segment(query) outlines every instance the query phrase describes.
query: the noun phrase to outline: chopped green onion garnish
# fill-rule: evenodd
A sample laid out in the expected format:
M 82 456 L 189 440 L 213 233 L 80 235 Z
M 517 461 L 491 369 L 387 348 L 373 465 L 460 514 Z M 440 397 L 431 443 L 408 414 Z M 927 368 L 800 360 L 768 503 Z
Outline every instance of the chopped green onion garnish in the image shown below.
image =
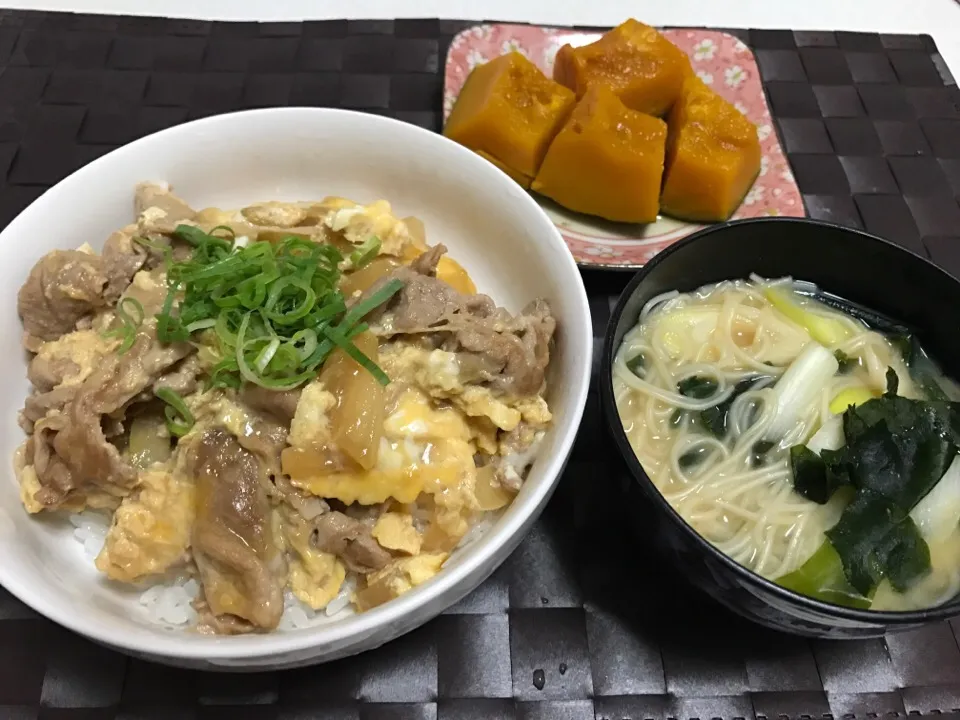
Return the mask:
M 169 265 L 172 261 L 172 249 L 170 245 L 152 241 L 142 236 L 137 236 L 132 241 L 148 249 L 153 250 L 162 254 L 166 263 Z
M 404 283 L 398 279 L 392 279 L 378 290 L 368 297 L 358 302 L 350 308 L 343 320 L 343 324 L 349 328 L 368 314 L 373 310 L 386 302 L 404 287 Z
M 335 247 L 292 236 L 275 243 L 256 241 L 239 247 L 215 233 L 233 236 L 231 228 L 221 227 L 207 233 L 192 225 L 179 225 L 173 235 L 194 247 L 189 261 L 167 263 L 168 293 L 158 318 L 157 335 L 162 342 L 187 341 L 195 333 L 213 329 L 201 341 L 216 344 L 210 350 L 220 359 L 210 372 L 211 387 L 239 387 L 244 381 L 276 390 L 293 389 L 314 377 L 334 347 L 340 347 L 384 384 L 390 381 L 377 365 L 356 348 L 351 339 L 367 327 L 359 323 L 371 311 L 388 300 L 404 286 L 400 280 L 392 280 L 348 310 L 339 288 L 341 254 Z M 352 254 L 355 268 L 378 254 L 380 241 L 373 236 Z
M 181 224 L 175 228 L 174 235 L 178 238 L 196 247 L 201 247 L 215 241 L 220 244 L 229 244 L 222 239 L 215 236 L 216 235 L 206 233 L 198 227 L 190 225 Z
M 186 405 L 182 397 L 172 389 L 167 387 L 161 387 L 154 393 L 158 398 L 166 403 L 164 411 L 167 426 L 171 434 L 177 437 L 181 437 L 191 430 L 195 423 L 195 419 L 192 413 Z
M 374 259 L 379 253 L 381 246 L 381 240 L 376 236 L 371 236 L 352 252 L 349 259 L 353 268 L 356 269 L 363 267 Z
M 291 339 L 291 343 L 296 347 L 299 343 L 303 343 L 303 347 L 298 349 L 301 359 L 305 359 L 311 356 L 316 348 L 318 343 L 317 335 L 315 331 L 311 329 L 306 329 L 296 332 Z
M 387 385 L 390 381 L 388 376 L 372 361 L 365 355 L 345 336 L 338 329 L 326 328 L 324 332 L 336 345 L 342 349 L 361 366 L 370 372 L 381 385 Z
M 137 332 L 144 319 L 144 309 L 141 303 L 134 298 L 127 297 L 122 299 L 118 304 L 116 310 L 117 319 L 121 322 L 120 327 L 103 334 L 106 338 L 119 337 L 123 339 L 118 349 L 118 354 L 124 354 L 131 348 L 135 341 Z
M 130 297 L 126 297 L 120 301 L 117 307 L 117 315 L 125 322 L 137 327 L 141 325 L 144 319 L 144 310 L 143 306 L 137 299 Z
M 190 334 L 201 330 L 210 328 L 216 326 L 216 319 L 208 318 L 209 319 L 200 320 L 192 323 L 185 328 Z
M 220 232 L 232 240 L 236 237 L 235 231 L 229 226 L 225 225 L 220 225 L 215 227 L 211 230 L 209 234 L 216 236 L 218 232 Z
M 269 341 L 267 345 L 261 350 L 256 359 L 255 366 L 258 372 L 263 373 L 267 366 L 274 357 L 281 344 L 279 338 L 275 337 Z

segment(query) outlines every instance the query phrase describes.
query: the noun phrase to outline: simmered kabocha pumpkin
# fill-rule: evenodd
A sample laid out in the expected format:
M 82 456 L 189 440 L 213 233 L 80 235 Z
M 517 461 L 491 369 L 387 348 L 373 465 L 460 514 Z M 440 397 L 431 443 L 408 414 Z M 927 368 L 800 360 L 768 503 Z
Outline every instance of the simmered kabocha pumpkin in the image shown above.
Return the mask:
M 729 218 L 738 207 L 759 173 L 761 152 L 756 126 L 732 105 L 714 92 L 693 75 L 685 81 L 681 95 L 668 117 L 669 137 L 667 147 L 665 180 L 660 202 L 662 212 L 678 218 L 700 222 L 723 221 Z
M 490 162 L 516 182 L 524 189 L 529 189 L 532 179 L 530 176 L 519 173 L 482 150 L 477 150 L 476 153 Z
M 615 91 L 626 106 L 634 110 L 658 116 L 666 114 L 679 95 L 684 78 L 692 74 L 689 58 L 655 29 L 631 18 L 605 34 L 598 40 L 588 45 L 576 48 L 565 44 L 556 55 L 553 75 L 556 81 L 573 90 L 580 98 L 592 85 L 603 85 Z
M 574 93 L 546 77 L 536 66 L 520 53 L 514 52 L 499 57 L 474 69 L 465 83 L 448 118 L 444 131 L 444 135 L 490 159 L 523 186 L 528 187 L 532 178 L 536 175 L 548 146 L 562 125 L 575 101 Z
M 589 89 L 574 109 L 565 125 L 554 140 L 532 185 L 533 190 L 551 198 L 568 209 L 622 222 L 645 223 L 656 221 L 668 125 L 660 119 L 628 109 L 611 90 L 601 85 Z

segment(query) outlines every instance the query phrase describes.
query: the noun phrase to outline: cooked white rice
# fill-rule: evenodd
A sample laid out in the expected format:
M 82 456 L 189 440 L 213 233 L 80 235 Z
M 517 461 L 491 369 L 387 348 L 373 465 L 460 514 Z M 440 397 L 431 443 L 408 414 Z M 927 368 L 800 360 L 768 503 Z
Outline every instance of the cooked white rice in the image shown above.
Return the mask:
M 110 517 L 105 513 L 90 510 L 80 513 L 75 513 L 68 516 L 73 529 L 73 537 L 83 546 L 85 554 L 92 562 L 102 550 L 111 522 Z
M 139 604 L 150 623 L 172 629 L 190 627 L 197 622 L 198 617 L 193 605 L 201 589 L 196 579 L 186 572 L 166 578 L 161 582 L 146 587 L 139 598 Z M 284 611 L 278 627 L 278 631 L 295 631 L 326 623 L 353 612 L 350 606 L 350 599 L 357 586 L 356 578 L 348 576 L 337 596 L 323 610 L 315 611 L 286 590 L 284 596 Z M 88 510 L 68 516 L 73 529 L 72 536 L 83 548 L 84 554 L 92 564 L 104 545 L 111 521 L 109 515 L 99 511 Z M 500 513 L 491 513 L 472 527 L 457 545 L 459 549 L 471 544 L 487 531 L 499 518 Z M 415 525 L 420 519 L 415 508 Z
M 290 591 L 285 592 L 285 607 L 278 629 L 282 631 L 289 631 L 303 629 L 317 625 L 329 620 L 340 613 L 349 614 L 350 597 L 356 588 L 356 578 L 347 576 L 339 593 L 323 610 L 315 611 L 295 597 Z
M 153 623 L 171 626 L 177 627 L 196 624 L 198 616 L 193 607 L 193 603 L 199 593 L 200 587 L 196 580 L 187 575 L 175 579 L 172 583 L 152 585 L 140 597 L 139 601 Z

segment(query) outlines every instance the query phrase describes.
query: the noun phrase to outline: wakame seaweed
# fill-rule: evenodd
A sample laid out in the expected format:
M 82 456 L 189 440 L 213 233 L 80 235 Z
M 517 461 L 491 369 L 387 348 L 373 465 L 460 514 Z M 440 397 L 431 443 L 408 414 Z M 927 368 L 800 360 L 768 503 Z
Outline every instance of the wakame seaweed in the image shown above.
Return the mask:
M 716 395 L 719 387 L 717 381 L 711 378 L 698 376 L 690 376 L 679 381 L 677 385 L 678 392 L 685 397 L 701 400 L 708 399 Z
M 811 501 L 822 505 L 827 503 L 837 489 L 849 482 L 848 475 L 838 476 L 831 471 L 824 459 L 805 446 L 799 445 L 790 448 L 790 461 L 795 490 L 802 496 Z
M 887 370 L 887 393 L 881 397 L 847 409 L 842 417 L 845 445 L 837 451 L 825 450 L 818 456 L 803 445 L 791 449 L 791 462 L 797 492 L 815 502 L 824 503 L 841 487 L 849 484 L 855 493 L 838 522 L 826 535 L 841 561 L 846 579 L 861 595 L 869 596 L 886 577 L 897 591 L 904 591 L 930 569 L 929 549 L 909 515 L 910 511 L 940 480 L 957 453 L 959 405 L 933 400 L 914 400 L 898 396 L 898 377 L 892 369 Z
M 763 465 L 769 452 L 776 446 L 776 443 L 769 441 L 758 441 L 752 447 L 749 458 L 749 463 L 751 468 L 755 468 Z
M 846 374 L 852 371 L 858 364 L 858 360 L 850 357 L 840 350 L 837 350 L 834 355 L 839 365 L 839 374 Z
M 646 356 L 641 352 L 626 362 L 627 367 L 636 377 L 643 379 L 645 375 Z
M 911 334 L 892 335 L 888 339 L 901 356 L 913 380 L 916 384 L 930 400 L 943 401 L 950 401 L 936 378 L 938 373 L 933 363 L 927 356 L 915 335 Z
M 711 448 L 701 447 L 690 450 L 683 454 L 678 459 L 678 464 L 681 469 L 685 471 L 693 468 L 701 464 L 711 453 Z
M 902 324 L 881 313 L 852 301 L 832 294 L 818 290 L 811 296 L 817 301 L 844 314 L 860 320 L 870 327 L 886 335 L 905 335 L 909 333 L 909 329 Z
M 733 392 L 727 399 L 715 406 L 701 411 L 699 415 L 702 423 L 709 432 L 718 438 L 722 438 L 726 435 L 728 414 L 734 400 L 745 392 L 753 388 L 761 380 L 768 379 L 767 375 L 755 375 L 740 380 L 734 388 Z
M 736 398 L 756 385 L 759 381 L 769 379 L 768 375 L 755 375 L 739 380 L 730 396 L 714 406 L 703 410 L 697 413 L 701 423 L 709 433 L 719 438 L 723 438 L 727 431 L 727 420 L 730 407 Z M 712 378 L 697 376 L 690 376 L 680 381 L 677 385 L 678 392 L 684 396 L 699 400 L 708 399 L 718 394 L 719 384 Z M 675 418 L 678 423 L 683 417 Z

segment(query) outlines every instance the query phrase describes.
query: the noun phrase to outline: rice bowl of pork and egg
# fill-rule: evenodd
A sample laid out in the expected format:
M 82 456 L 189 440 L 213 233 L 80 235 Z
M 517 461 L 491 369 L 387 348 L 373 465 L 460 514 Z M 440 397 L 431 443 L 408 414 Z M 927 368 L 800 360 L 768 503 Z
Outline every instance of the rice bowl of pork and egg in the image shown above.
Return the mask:
M 50 242 L 28 258 L 4 258 L 11 285 L 23 283 L 31 266 L 47 249 L 73 249 L 88 241 L 96 249 L 113 230 L 128 224 L 133 185 L 146 178 L 162 178 L 197 206 L 237 207 L 265 199 L 300 200 L 336 194 L 371 202 L 386 197 L 398 215 L 414 214 L 423 221 L 429 243 L 443 242 L 484 292 L 516 314 L 536 297 L 546 298 L 559 328 L 551 359 L 545 399 L 553 416 L 520 493 L 499 517 L 473 527 L 433 579 L 365 613 L 321 612 L 291 625 L 309 629 L 216 640 L 185 631 L 172 620 L 165 627 L 144 620 L 144 604 L 156 599 L 142 587 L 125 592 L 97 577 L 85 553 L 96 545 L 97 526 L 77 516 L 60 524 L 30 521 L 13 501 L 16 487 L 10 488 L 1 521 L 12 543 L 0 579 L 12 592 L 55 620 L 104 643 L 166 661 L 210 667 L 259 667 L 298 664 L 348 654 L 380 643 L 419 624 L 467 592 L 507 555 L 549 496 L 569 448 L 582 411 L 589 370 L 590 325 L 585 296 L 576 268 L 551 224 L 531 201 L 483 163 L 434 135 L 403 125 L 346 112 L 295 110 L 246 113 L 200 122 L 144 139 L 89 166 L 49 192 L 6 230 L 6 249 L 42 221 Z M 99 212 L 76 215 L 51 234 L 52 206 L 71 216 L 70 207 L 96 208 Z M 12 418 L 28 393 L 21 385 L 4 390 Z M 24 573 L 25 559 L 43 552 L 50 573 Z M 276 139 L 266 155 L 249 138 L 266 135 Z M 7 442 L 11 451 L 24 437 L 11 428 Z M 532 263 L 543 269 L 534 281 L 523 268 Z M 443 383 L 443 366 L 436 365 L 429 374 Z M 186 578 L 181 600 L 197 589 Z M 335 610 L 345 597 L 342 585 L 332 602 Z M 246 139 L 251 149 L 247 155 L 235 151 Z M 78 532 L 87 547 L 66 540 Z M 400 355 L 385 362 L 400 365 L 410 360 Z M 23 377 L 22 365 L 12 364 L 9 372 Z M 312 165 L 307 159 L 323 156 L 325 163 Z M 531 459 L 516 455 L 521 468 Z M 182 618 L 182 601 L 173 614 Z M 70 604 L 83 612 L 68 613 Z

